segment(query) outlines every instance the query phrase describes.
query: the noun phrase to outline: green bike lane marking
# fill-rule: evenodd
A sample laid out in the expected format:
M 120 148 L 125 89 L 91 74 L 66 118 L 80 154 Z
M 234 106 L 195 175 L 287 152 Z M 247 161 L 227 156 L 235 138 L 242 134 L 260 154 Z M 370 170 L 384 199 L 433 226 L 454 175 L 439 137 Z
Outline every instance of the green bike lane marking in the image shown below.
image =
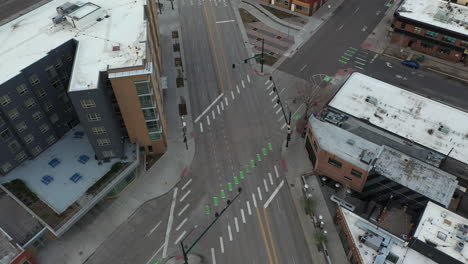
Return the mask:
M 240 171 L 239 175 L 240 173 L 240 178 L 243 179 L 245 178 L 244 172 L 243 171 Z
M 268 147 L 270 151 L 273 150 L 272 144 L 270 143 L 268 143 Z
M 337 60 L 340 62 L 344 64 L 347 64 L 348 62 L 341 60 Z
M 237 177 L 234 177 L 234 182 L 236 185 L 239 184 L 239 181 Z
M 350 59 L 350 58 L 343 56 L 341 56 L 341 60 L 342 59 L 349 61 Z
M 229 182 L 228 185 L 228 190 L 231 191 L 233 190 L 232 183 Z
M 226 197 L 225 191 L 222 189 L 220 191 L 220 195 L 222 199 L 225 199 Z
M 267 152 L 266 148 L 263 148 L 262 151 L 264 156 L 268 155 L 267 154 Z
M 215 206 L 218 206 L 219 202 L 219 201 L 218 197 L 213 197 L 213 202 Z
M 258 161 L 262 161 L 261 156 L 260 154 L 255 154 L 257 155 L 257 159 Z

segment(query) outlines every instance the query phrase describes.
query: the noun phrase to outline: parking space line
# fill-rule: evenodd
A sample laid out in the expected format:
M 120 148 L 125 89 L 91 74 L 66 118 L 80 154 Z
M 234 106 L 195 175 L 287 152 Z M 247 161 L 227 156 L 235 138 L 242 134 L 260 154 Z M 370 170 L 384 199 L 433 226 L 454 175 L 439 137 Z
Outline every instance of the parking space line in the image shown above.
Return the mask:
M 286 126 L 287 124 L 285 122 L 281 128 L 282 131 Z
M 210 120 L 209 115 L 206 116 L 207 122 L 207 124 L 210 125 Z
M 269 78 L 265 83 L 266 86 L 270 81 Z
M 277 115 L 281 110 L 281 108 L 279 108 L 276 112 Z
M 200 130 L 202 134 L 203 132 L 203 123 L 202 122 L 198 123 L 200 124 Z
M 229 105 L 228 100 L 228 98 L 227 97 L 223 97 L 225 98 L 225 103 L 227 107 Z
M 247 73 L 247 80 L 250 84 L 251 80 L 250 82 L 250 77 Z
M 220 108 L 218 104 L 217 107 L 218 114 L 220 114 Z
M 233 101 L 235 98 L 234 93 L 231 89 L 231 94 Z
M 237 84 L 236 87 L 238 94 L 240 94 L 239 86 Z
M 271 83 L 266 89 L 269 90 L 272 86 L 273 88 L 273 83 Z
M 190 178 L 184 185 L 181 189 L 182 191 L 192 182 L 192 178 Z
M 265 179 L 263 179 L 265 191 L 268 192 L 269 191 L 267 183 Z
M 274 95 L 276 96 L 270 101 L 274 102 L 278 97 L 278 95 Z
M 214 110 L 212 110 L 212 115 L 214 121 L 215 119 L 215 114 Z
M 242 87 L 245 88 L 245 85 L 244 80 L 241 80 Z
M 212 264 L 216 264 L 216 261 L 214 248 L 211 248 L 212 260 Z

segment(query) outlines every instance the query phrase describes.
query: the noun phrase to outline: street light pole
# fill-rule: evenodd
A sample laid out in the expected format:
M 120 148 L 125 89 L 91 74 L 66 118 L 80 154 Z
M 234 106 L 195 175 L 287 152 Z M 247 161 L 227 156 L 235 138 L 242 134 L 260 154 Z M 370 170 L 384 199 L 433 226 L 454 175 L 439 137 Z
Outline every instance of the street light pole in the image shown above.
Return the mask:
M 227 200 L 227 206 L 219 213 L 215 212 L 215 218 L 202 233 L 186 251 L 183 242 L 185 239 L 180 242 L 180 244 L 182 251 L 184 259 L 184 264 L 188 264 L 188 254 L 196 245 L 209 230 L 217 221 L 222 215 L 238 197 L 241 194 L 242 188 L 238 187 L 238 194 L 232 200 Z
M 288 147 L 290 139 L 291 139 L 291 113 L 289 110 L 289 119 L 286 115 L 286 113 L 282 103 L 280 99 L 280 94 L 279 94 L 277 89 L 276 84 L 273 79 L 271 75 L 269 78 L 269 80 L 273 82 L 273 91 L 275 91 L 278 97 L 277 102 L 280 106 L 282 110 L 284 117 L 285 121 L 287 124 L 288 131 L 287 136 L 286 147 Z
M 264 40 L 262 37 L 262 48 L 261 59 L 260 63 L 261 61 L 261 73 L 263 73 L 264 59 Z

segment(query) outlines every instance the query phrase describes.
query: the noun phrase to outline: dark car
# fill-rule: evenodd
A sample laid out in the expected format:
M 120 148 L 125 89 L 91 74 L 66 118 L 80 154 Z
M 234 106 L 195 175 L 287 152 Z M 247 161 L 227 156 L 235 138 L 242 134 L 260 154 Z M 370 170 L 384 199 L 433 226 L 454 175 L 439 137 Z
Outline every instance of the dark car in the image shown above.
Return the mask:
M 411 68 L 418 69 L 420 67 L 419 63 L 413 60 L 405 60 L 401 62 L 403 63 L 402 64 L 406 66 Z

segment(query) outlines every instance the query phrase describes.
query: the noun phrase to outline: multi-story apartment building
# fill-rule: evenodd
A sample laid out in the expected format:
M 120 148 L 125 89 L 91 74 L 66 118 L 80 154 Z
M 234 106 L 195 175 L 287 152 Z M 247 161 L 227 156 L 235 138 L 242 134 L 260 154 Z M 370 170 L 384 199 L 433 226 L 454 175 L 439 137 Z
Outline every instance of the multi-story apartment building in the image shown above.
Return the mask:
M 359 73 L 353 73 L 343 85 L 323 111 L 309 119 L 309 126 L 305 145 L 316 174 L 327 176 L 342 185 L 357 192 L 363 200 L 387 201 L 389 197 L 416 209 L 422 209 L 429 200 L 446 207 L 449 206 L 460 182 L 468 180 L 466 169 L 468 162 L 466 135 L 468 128 L 468 113 L 412 93 Z
M 392 26 L 393 30 L 391 42 L 399 44 L 403 47 L 407 47 L 420 52 L 452 62 L 459 62 L 468 65 L 468 19 L 468 6 L 447 1 L 437 0 L 405 0 L 395 12 Z
M 309 16 L 313 15 L 321 6 L 325 4 L 326 0 L 261 0 L 264 2 L 283 8 L 288 9 L 294 12 L 295 12 Z

